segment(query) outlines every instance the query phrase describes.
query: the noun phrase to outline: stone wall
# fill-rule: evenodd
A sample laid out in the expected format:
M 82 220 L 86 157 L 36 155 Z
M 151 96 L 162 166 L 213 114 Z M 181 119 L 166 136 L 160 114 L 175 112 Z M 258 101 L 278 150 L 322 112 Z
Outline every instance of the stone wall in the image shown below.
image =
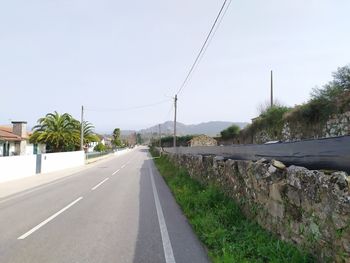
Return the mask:
M 286 142 L 297 141 L 305 139 L 312 139 L 333 137 L 346 135 L 350 135 L 350 111 L 344 112 L 346 113 L 332 115 L 328 120 L 324 122 L 320 122 L 313 124 L 301 122 L 300 120 L 285 120 L 281 131 L 275 134 L 271 134 L 268 129 L 260 129 L 255 131 L 248 137 L 243 133 L 233 140 L 233 143 L 240 144 L 240 143 L 247 144 L 262 144 L 269 141 L 281 140 Z
M 282 141 L 295 141 L 304 139 L 319 138 L 323 138 L 341 136 L 350 134 L 350 112 L 344 112 L 346 113 L 331 116 L 325 123 L 320 123 L 316 125 L 309 125 L 298 122 L 286 122 L 282 130 Z
M 214 182 L 229 196 L 241 205 L 242 209 L 247 216 L 254 219 L 263 227 L 280 236 L 281 239 L 296 243 L 300 246 L 304 247 L 312 253 L 321 261 L 349 262 L 350 254 L 350 177 L 344 172 L 334 172 L 329 174 L 319 171 L 314 171 L 301 167 L 294 166 L 286 167 L 278 161 L 267 161 L 263 159 L 258 161 L 226 160 L 220 157 L 171 154 L 165 153 L 176 164 L 187 169 L 190 175 L 203 183 Z
M 198 135 L 200 136 L 196 136 L 190 140 L 190 145 L 191 147 L 200 146 L 217 146 L 217 141 L 213 138 L 206 135 Z

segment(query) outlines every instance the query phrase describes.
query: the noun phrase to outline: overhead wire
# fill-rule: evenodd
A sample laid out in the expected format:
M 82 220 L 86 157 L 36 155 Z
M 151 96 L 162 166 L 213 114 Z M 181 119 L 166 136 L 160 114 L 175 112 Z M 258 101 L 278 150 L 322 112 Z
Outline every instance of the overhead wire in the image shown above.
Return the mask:
M 176 94 L 177 96 L 181 92 L 188 82 L 192 76 L 193 72 L 195 71 L 196 67 L 202 59 L 206 51 L 217 31 L 230 5 L 233 0 L 224 0 L 222 5 L 206 38 L 189 71 Z M 88 111 L 102 112 L 111 111 L 115 112 L 120 111 L 128 111 L 146 108 L 155 106 L 169 102 L 169 98 L 161 101 L 149 104 L 131 107 L 121 108 L 101 108 L 85 107 L 85 110 Z M 170 109 L 165 116 L 166 120 L 173 109 L 173 105 L 171 105 Z
M 210 43 L 212 38 L 215 34 L 223 18 L 226 13 L 228 8 L 231 3 L 232 0 L 225 0 L 222 5 L 217 16 L 216 17 L 212 26 L 201 48 L 192 65 L 190 69 L 180 87 L 176 94 L 177 95 L 181 92 L 186 85 L 199 62 L 206 51 Z M 226 6 L 227 8 L 224 7 Z M 214 31 L 214 35 L 213 34 Z
M 169 116 L 170 116 L 170 114 L 172 111 L 174 107 L 173 104 L 173 102 L 172 102 L 169 110 L 166 114 L 164 118 L 162 118 L 166 121 L 167 121 Z
M 232 2 L 232 0 L 229 0 L 228 4 L 227 4 L 225 9 L 212 34 L 209 40 L 208 39 L 208 43 L 205 47 L 204 50 L 197 63 L 198 64 L 199 64 L 204 56 L 205 53 L 211 42 L 215 36 L 216 33 L 222 22 L 229 7 Z M 193 73 L 195 71 L 194 69 Z

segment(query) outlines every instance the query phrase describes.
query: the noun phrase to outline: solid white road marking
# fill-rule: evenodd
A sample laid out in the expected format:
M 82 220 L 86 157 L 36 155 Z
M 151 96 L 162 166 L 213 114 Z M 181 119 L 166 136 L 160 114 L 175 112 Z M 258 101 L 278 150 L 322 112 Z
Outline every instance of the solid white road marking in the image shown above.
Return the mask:
M 154 178 L 152 170 L 150 164 L 148 166 L 151 179 L 151 181 L 153 192 L 156 208 L 158 219 L 161 234 L 164 252 L 166 263 L 176 263 L 174 256 L 172 247 L 167 228 L 165 220 L 160 202 L 154 180 Z
M 46 224 L 52 220 L 60 214 L 64 212 L 64 211 L 68 209 L 78 202 L 84 198 L 82 197 L 80 197 L 62 209 L 39 224 L 21 236 L 17 239 L 20 240 L 24 239 Z
M 120 169 L 116 170 L 116 171 L 111 174 L 114 175 L 120 171 Z
M 92 191 L 96 189 L 106 181 L 109 179 L 108 177 L 102 181 L 95 186 L 91 189 Z

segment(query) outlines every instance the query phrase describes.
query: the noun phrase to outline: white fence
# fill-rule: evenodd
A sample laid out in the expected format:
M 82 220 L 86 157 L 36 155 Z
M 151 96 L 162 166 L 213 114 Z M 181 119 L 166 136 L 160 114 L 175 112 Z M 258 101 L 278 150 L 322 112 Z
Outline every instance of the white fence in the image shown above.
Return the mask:
M 41 156 L 41 173 L 45 173 L 52 172 L 68 168 L 70 168 L 84 165 L 85 163 L 85 155 L 83 151 L 76 151 L 74 152 L 55 153 L 43 154 Z
M 83 166 L 85 163 L 85 155 L 83 151 L 78 151 L 74 152 L 54 153 L 47 154 L 26 156 L 20 156 L 0 157 L 0 183 L 3 182 L 22 178 L 34 175 L 38 173 L 47 173 L 74 167 Z
M 35 154 L 30 156 L 18 156 L 4 157 L 0 157 L 0 183 L 3 182 L 31 176 L 36 174 L 36 158 Z

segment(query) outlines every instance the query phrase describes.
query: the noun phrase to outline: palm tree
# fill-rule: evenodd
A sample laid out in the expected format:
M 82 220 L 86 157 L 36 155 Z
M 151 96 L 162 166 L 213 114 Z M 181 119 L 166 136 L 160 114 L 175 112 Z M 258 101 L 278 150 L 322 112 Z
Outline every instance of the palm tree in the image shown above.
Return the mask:
M 91 142 L 99 142 L 100 140 L 100 139 L 94 132 L 94 127 L 90 122 L 86 121 L 84 121 L 83 124 L 83 141 L 84 145 L 85 145 Z M 78 150 L 80 148 L 81 124 L 79 121 L 75 120 L 75 131 L 76 129 L 75 136 L 75 144 Z
M 54 113 L 49 113 L 44 117 L 39 119 L 37 125 L 33 127 L 33 133 L 30 138 L 30 143 L 45 143 L 49 149 L 55 152 L 59 152 L 71 149 L 75 145 L 76 129 L 76 121 L 70 114 L 66 113 L 62 114 L 62 115 L 55 111 Z

